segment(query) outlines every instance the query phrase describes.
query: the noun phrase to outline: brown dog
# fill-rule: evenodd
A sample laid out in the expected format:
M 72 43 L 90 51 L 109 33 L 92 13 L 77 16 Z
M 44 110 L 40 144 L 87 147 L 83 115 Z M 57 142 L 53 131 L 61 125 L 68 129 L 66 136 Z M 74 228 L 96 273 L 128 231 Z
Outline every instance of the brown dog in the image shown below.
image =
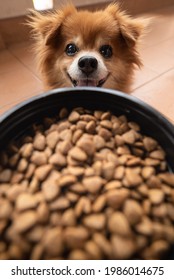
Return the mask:
M 63 8 L 52 13 L 42 14 L 33 10 L 29 18 L 29 24 L 32 28 L 35 36 L 35 43 L 34 47 L 37 57 L 38 63 L 43 79 L 44 84 L 46 89 L 50 89 L 63 87 L 80 86 L 91 86 L 115 89 L 126 92 L 129 92 L 135 65 L 141 66 L 141 61 L 138 54 L 137 47 L 140 36 L 146 24 L 144 19 L 133 19 L 120 10 L 117 3 L 109 5 L 105 10 L 93 12 L 85 11 L 78 11 L 72 4 L 68 5 Z

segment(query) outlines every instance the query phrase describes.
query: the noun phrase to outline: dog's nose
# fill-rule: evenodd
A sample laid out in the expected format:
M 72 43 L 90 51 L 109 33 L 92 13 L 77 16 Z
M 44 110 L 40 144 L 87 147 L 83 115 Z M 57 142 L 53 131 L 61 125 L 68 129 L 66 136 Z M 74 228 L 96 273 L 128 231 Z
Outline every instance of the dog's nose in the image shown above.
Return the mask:
M 78 62 L 78 65 L 79 69 L 87 75 L 91 73 L 95 70 L 97 69 L 98 63 L 97 59 L 95 57 L 89 56 L 84 56 L 80 58 Z

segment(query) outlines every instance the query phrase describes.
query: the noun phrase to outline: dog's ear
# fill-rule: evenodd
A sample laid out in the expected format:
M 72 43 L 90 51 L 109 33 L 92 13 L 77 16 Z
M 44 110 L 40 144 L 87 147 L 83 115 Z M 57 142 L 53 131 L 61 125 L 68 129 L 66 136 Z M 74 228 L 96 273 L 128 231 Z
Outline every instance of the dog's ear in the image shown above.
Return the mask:
M 125 41 L 128 46 L 129 47 L 134 47 L 137 41 L 140 37 L 141 36 L 143 31 L 145 27 L 144 24 L 144 20 L 143 22 L 139 19 L 131 19 L 127 18 L 127 19 L 122 20 L 122 22 L 120 22 L 120 31 L 121 35 Z
M 30 14 L 28 16 L 27 26 L 28 24 L 32 30 L 33 35 L 37 38 L 40 37 L 44 40 L 45 45 L 51 45 L 55 40 L 56 39 L 57 41 L 61 32 L 61 26 L 65 18 L 66 18 L 72 13 L 77 11 L 75 7 L 73 5 L 69 5 L 64 8 L 57 10 L 53 12 L 44 13 L 35 11 L 36 10 L 30 10 Z
M 134 19 L 127 15 L 122 10 L 121 12 L 120 7 L 118 4 L 114 3 L 115 4 L 110 4 L 106 9 L 106 11 L 110 13 L 114 18 L 117 21 L 120 34 L 121 38 L 124 40 L 128 47 L 133 47 L 136 43 L 145 30 L 147 25 L 148 25 L 148 21 L 147 19 L 139 18 Z

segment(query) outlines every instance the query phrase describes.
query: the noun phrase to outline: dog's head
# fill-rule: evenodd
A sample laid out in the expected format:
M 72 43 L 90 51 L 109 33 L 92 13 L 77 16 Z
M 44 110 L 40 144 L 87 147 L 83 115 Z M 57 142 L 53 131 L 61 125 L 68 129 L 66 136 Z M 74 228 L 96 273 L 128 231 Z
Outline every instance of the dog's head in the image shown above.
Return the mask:
M 36 12 L 31 13 L 29 25 L 33 28 L 36 40 L 35 50 L 38 57 L 39 66 L 43 76 L 43 79 L 47 88 L 65 87 L 72 86 L 87 86 L 104 87 L 128 91 L 132 76 L 134 65 L 142 65 L 137 51 L 137 43 L 144 27 L 144 20 L 136 19 L 132 19 L 123 12 L 121 12 L 117 4 L 111 4 L 105 10 L 93 12 L 85 11 L 78 11 L 74 6 L 69 5 L 53 13 L 43 14 Z

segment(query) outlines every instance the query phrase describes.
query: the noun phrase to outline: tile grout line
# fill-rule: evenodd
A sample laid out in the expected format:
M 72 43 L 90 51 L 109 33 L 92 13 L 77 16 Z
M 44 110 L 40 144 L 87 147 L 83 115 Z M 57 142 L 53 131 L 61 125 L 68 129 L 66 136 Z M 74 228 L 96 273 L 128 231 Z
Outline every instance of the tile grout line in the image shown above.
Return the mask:
M 18 56 L 13 53 L 13 51 L 11 51 L 8 47 L 7 49 L 12 56 L 18 60 L 18 63 L 19 61 L 21 65 L 22 64 L 28 71 L 32 73 L 32 74 L 38 81 L 43 82 L 38 78 L 40 77 L 36 76 L 36 74 L 29 68 L 27 66 Z
M 174 70 L 174 67 L 171 68 L 164 72 L 160 74 L 158 74 L 158 75 L 147 82 L 143 83 L 142 85 L 135 88 L 130 92 L 132 93 L 136 90 L 148 84 L 149 84 L 157 79 L 162 76 L 173 70 Z M 152 70 L 150 67 L 148 68 Z
M 167 39 L 161 40 L 157 43 L 147 46 L 143 47 L 142 45 L 142 50 L 146 50 L 152 47 L 155 47 L 160 44 L 166 42 L 164 41 L 168 41 L 174 38 L 174 36 L 170 36 L 172 37 L 168 37 Z
M 18 104 L 18 101 L 20 104 L 20 100 L 22 102 L 36 94 L 37 95 L 43 93 L 41 91 L 37 91 L 35 92 L 34 92 L 30 95 L 28 95 L 23 98 L 19 98 L 12 102 L 8 103 L 7 103 L 4 105 L 0 107 L 0 110 L 4 109 L 5 107 L 10 105 L 13 104 Z

